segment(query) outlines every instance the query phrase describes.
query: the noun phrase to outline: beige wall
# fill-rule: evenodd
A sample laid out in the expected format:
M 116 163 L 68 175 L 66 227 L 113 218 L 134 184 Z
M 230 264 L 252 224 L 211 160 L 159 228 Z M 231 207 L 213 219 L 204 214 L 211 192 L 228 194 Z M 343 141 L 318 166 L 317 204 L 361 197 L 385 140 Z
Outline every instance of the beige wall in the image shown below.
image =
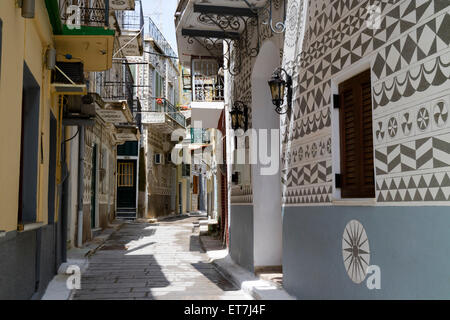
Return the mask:
M 20 166 L 21 122 L 22 86 L 23 63 L 26 62 L 41 89 L 40 118 L 40 130 L 43 140 L 44 164 L 37 163 L 39 167 L 38 176 L 38 186 L 39 190 L 37 207 L 38 211 L 37 216 L 38 221 L 47 222 L 47 201 L 49 138 L 49 113 L 51 106 L 51 98 L 49 86 L 50 72 L 46 70 L 43 64 L 46 49 L 52 42 L 52 32 L 44 1 L 36 1 L 36 11 L 34 19 L 25 19 L 21 17 L 21 10 L 15 7 L 15 1 L 0 1 L 0 17 L 3 21 L 3 33 L 0 82 L 0 149 L 2 153 L 0 157 L 0 230 L 10 231 L 17 229 L 18 198 Z M 54 113 L 57 119 L 59 113 Z

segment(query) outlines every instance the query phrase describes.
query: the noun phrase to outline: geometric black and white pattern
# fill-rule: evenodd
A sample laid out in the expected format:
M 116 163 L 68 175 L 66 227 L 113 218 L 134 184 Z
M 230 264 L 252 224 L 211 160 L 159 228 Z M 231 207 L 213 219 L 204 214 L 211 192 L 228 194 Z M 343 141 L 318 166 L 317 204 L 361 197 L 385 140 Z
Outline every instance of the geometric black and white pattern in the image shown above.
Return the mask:
M 431 173 L 429 174 L 377 179 L 377 183 L 376 187 L 377 193 L 377 202 L 384 202 L 423 201 L 450 201 L 450 179 L 449 172 L 445 171 L 443 172 Z
M 291 168 L 287 169 L 283 169 L 281 174 L 283 186 L 284 184 L 286 187 L 301 186 L 329 182 L 332 180 L 331 172 L 332 170 L 331 160 L 326 160 Z
M 427 169 L 434 169 L 446 167 L 450 167 L 450 133 L 444 135 L 421 138 L 414 141 L 406 142 L 378 148 L 375 151 L 375 164 L 377 176 L 395 173 L 406 172 Z
M 325 154 L 326 159 L 319 157 L 318 137 L 330 137 L 332 112 L 331 105 L 332 92 L 338 83 L 334 82 L 338 74 L 365 58 L 371 58 L 373 86 L 372 94 L 373 108 L 373 124 L 377 194 L 378 201 L 424 201 L 448 199 L 448 189 L 437 190 L 434 179 L 430 185 L 427 174 L 432 175 L 437 171 L 450 168 L 450 134 L 448 128 L 448 115 L 450 82 L 450 1 L 438 0 L 333 0 L 308 0 L 308 9 L 303 23 L 296 22 L 297 28 L 304 33 L 303 43 L 297 43 L 297 54 L 289 58 L 283 57 L 284 64 L 291 66 L 295 86 L 293 111 L 290 118 L 284 117 L 281 128 L 284 146 L 291 149 L 283 156 L 282 182 L 283 186 L 283 203 L 288 204 L 323 203 L 331 201 L 333 169 L 330 154 Z M 380 28 L 373 29 L 366 27 L 369 16 L 368 5 L 375 2 L 380 5 L 382 14 Z M 409 179 L 406 175 L 424 179 L 417 188 L 410 184 L 415 194 L 408 194 L 399 180 Z M 433 97 L 440 95 L 445 97 L 431 101 L 423 98 L 429 91 Z M 446 180 L 437 176 L 435 181 L 446 184 Z M 288 51 L 291 55 L 295 51 L 291 43 Z M 411 107 L 405 103 L 415 103 Z
M 306 187 L 302 187 L 285 191 L 283 194 L 283 203 L 288 205 L 291 204 L 302 204 L 323 203 L 327 203 L 331 202 L 332 184 L 326 184 L 326 185 Z

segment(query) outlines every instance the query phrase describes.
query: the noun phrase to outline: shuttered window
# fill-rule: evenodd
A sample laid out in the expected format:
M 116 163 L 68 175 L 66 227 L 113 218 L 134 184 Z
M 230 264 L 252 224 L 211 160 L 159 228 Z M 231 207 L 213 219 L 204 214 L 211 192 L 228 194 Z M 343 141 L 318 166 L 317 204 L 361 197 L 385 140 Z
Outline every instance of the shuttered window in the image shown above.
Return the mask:
M 341 162 L 341 194 L 343 198 L 375 198 L 375 193 L 373 149 L 372 116 L 371 89 L 370 73 L 370 69 L 344 82 L 339 85 L 340 105 Z

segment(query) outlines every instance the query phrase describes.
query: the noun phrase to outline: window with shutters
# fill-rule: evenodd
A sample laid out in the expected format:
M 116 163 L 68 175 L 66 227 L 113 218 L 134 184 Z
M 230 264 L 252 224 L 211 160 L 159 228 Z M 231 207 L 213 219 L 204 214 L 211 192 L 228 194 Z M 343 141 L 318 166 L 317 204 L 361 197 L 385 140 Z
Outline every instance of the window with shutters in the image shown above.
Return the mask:
M 373 143 L 372 120 L 372 107 L 370 69 L 344 82 L 339 85 L 340 108 L 341 172 L 341 194 L 342 198 L 375 198 L 375 192 Z

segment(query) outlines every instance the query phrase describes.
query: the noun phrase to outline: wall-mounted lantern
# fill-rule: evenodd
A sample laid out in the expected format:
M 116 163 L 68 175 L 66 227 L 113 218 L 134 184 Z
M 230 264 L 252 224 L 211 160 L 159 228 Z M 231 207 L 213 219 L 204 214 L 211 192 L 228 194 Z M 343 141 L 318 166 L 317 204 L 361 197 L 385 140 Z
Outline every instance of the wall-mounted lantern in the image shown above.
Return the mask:
M 292 106 L 292 78 L 283 68 L 279 67 L 274 72 L 271 79 L 268 82 L 271 91 L 272 99 L 273 104 L 276 106 L 275 111 L 279 114 L 283 114 L 290 110 Z M 285 90 L 287 87 L 287 108 L 283 111 L 284 108 L 282 106 L 284 103 Z M 285 79 L 282 78 L 282 73 L 286 74 L 285 75 Z
M 246 104 L 244 102 L 240 101 L 236 101 L 233 105 L 231 112 L 230 110 L 232 129 L 234 130 L 243 129 L 245 133 L 246 130 L 247 132 L 248 126 L 248 108 Z

